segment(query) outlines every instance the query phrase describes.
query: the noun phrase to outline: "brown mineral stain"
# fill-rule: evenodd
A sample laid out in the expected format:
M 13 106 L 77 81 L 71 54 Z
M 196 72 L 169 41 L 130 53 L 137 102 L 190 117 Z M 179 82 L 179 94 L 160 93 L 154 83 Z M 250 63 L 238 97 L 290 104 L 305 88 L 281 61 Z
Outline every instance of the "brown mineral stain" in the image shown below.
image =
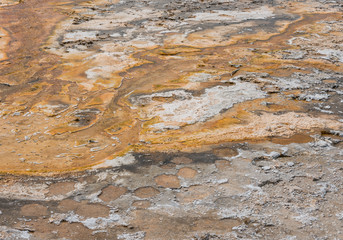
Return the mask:
M 237 149 L 231 148 L 216 148 L 218 149 L 214 149 L 213 152 L 216 155 L 220 157 L 232 157 L 237 155 L 238 153 Z
M 179 169 L 179 170 L 177 174 L 178 176 L 186 179 L 190 179 L 194 178 L 197 174 L 197 171 L 193 169 L 188 167 L 186 167 Z
M 152 211 L 145 209 L 139 209 L 134 212 L 135 220 L 131 223 L 134 227 L 138 225 L 140 229 L 146 233 L 145 236 L 146 239 L 161 239 L 161 233 L 171 239 L 185 239 L 185 236 L 190 236 L 191 232 L 189 231 L 201 231 L 212 232 L 212 228 L 218 230 L 224 234 L 226 234 L 233 229 L 231 228 L 242 224 L 242 222 L 237 220 L 229 219 L 219 220 L 218 216 L 206 215 L 204 221 L 196 217 L 177 217 L 171 216 L 167 214 L 156 213 Z
M 79 215 L 87 218 L 98 217 L 107 217 L 109 214 L 109 207 L 103 205 L 97 204 L 91 204 L 81 203 L 75 211 L 75 213 Z
M 105 202 L 109 202 L 114 200 L 118 198 L 127 192 L 127 189 L 124 187 L 122 187 L 110 185 L 102 190 L 102 192 L 99 196 L 100 199 Z
M 65 199 L 61 201 L 58 206 L 58 209 L 64 212 L 72 211 L 76 212 L 75 211 L 78 207 L 80 204 L 80 203 L 74 200 L 70 199 Z
M 168 175 L 164 174 L 156 177 L 155 180 L 156 184 L 165 188 L 180 188 L 180 182 L 177 176 L 173 175 Z
M 74 188 L 75 182 L 61 182 L 59 183 L 55 183 L 50 185 L 49 187 L 49 191 L 48 196 L 60 195 L 64 195 L 74 190 Z
M 140 188 L 139 188 L 134 191 L 134 195 L 140 198 L 150 198 L 155 196 L 161 192 L 153 187 L 142 187 Z
M 26 204 L 28 205 L 24 205 L 21 209 L 21 213 L 23 216 L 32 217 L 38 217 L 47 215 L 48 213 L 47 207 L 44 206 L 39 204 Z
M 192 163 L 192 159 L 185 157 L 175 157 L 177 158 L 173 158 L 172 161 L 174 163 L 178 165 L 184 164 L 188 164 Z
M 66 222 L 62 222 L 58 228 L 57 229 L 58 231 L 57 236 L 59 236 L 59 238 L 63 238 L 63 236 L 71 236 L 71 239 L 85 239 L 90 238 L 88 237 L 92 235 L 92 230 L 89 229 L 80 223 L 74 223 L 70 224 Z
M 286 145 L 293 143 L 305 143 L 312 142 L 314 140 L 311 136 L 304 134 L 296 134 L 288 138 L 279 138 L 281 137 L 272 138 L 271 141 L 272 142 L 277 144 Z

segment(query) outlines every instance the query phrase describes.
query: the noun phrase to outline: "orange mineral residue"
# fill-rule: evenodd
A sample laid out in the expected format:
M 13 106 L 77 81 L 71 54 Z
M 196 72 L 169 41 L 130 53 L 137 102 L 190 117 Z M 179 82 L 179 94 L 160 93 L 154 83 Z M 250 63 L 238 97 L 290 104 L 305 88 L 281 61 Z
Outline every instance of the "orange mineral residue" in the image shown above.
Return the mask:
M 315 79 L 315 73 L 327 84 L 331 84 L 334 77 L 343 71 L 339 53 L 331 52 L 335 47 L 335 39 L 342 37 L 341 14 L 327 10 L 321 12 L 297 2 L 281 7 L 264 7 L 242 12 L 235 11 L 196 13 L 185 18 L 182 24 L 193 31 L 186 32 L 166 20 L 147 21 L 146 16 L 160 20 L 164 13 L 147 7 L 136 10 L 119 9 L 121 3 L 104 1 L 88 2 L 83 1 L 67 2 L 28 0 L 16 5 L 0 7 L 0 107 L 0 170 L 5 173 L 49 174 L 87 169 L 132 151 L 166 152 L 175 151 L 197 151 L 222 143 L 234 141 L 256 141 L 274 138 L 289 138 L 297 134 L 312 133 L 320 129 L 340 129 L 342 125 L 335 115 L 329 115 L 323 112 L 314 116 L 306 110 L 308 103 L 300 97 Z M 274 140 L 281 143 L 287 141 Z

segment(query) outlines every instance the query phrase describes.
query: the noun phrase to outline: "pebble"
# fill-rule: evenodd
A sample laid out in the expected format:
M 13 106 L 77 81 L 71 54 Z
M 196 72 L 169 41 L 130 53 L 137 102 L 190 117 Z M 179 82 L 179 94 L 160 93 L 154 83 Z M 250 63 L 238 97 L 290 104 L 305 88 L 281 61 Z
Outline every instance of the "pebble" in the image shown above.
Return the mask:
M 316 142 L 315 145 L 321 147 L 326 147 L 330 145 L 329 143 L 323 140 L 320 140 Z
M 261 168 L 265 171 L 267 171 L 271 169 L 271 167 L 269 166 L 264 166 Z
M 276 159 L 280 157 L 282 155 L 279 153 L 274 151 L 272 152 L 268 155 L 274 159 Z
M 287 162 L 287 164 L 289 167 L 293 167 L 295 165 L 294 162 Z

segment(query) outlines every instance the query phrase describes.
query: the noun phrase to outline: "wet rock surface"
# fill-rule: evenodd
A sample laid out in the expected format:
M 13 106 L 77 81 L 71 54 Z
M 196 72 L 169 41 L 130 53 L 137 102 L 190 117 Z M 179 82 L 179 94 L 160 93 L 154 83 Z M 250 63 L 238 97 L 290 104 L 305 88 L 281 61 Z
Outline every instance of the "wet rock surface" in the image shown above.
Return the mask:
M 79 1 L 1 0 L 0 8 L 0 239 L 343 239 L 343 217 L 343 87 L 343 34 L 342 3 L 338 1 L 166 1 L 162 0 L 142 1 Z

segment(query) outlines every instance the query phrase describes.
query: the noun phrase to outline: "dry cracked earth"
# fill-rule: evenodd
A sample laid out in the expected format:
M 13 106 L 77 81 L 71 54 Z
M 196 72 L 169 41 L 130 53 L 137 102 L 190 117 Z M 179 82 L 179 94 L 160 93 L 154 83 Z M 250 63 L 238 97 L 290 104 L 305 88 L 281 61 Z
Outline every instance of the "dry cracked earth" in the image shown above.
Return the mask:
M 343 239 L 343 2 L 339 0 L 178 0 L 174 1 L 160 0 L 0 0 L 0 239 L 29 239 L 34 240 L 57 239 L 107 239 L 144 240 L 173 239 L 214 240 L 225 239 L 336 240 Z

